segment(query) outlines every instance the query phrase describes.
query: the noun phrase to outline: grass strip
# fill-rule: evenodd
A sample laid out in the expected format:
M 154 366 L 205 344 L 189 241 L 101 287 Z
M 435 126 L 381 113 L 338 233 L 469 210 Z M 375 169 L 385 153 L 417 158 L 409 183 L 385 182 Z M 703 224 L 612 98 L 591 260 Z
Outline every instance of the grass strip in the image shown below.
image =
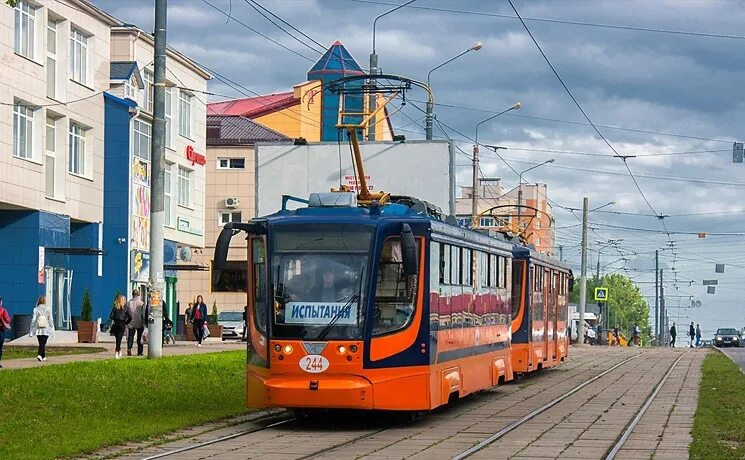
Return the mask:
M 706 357 L 703 363 L 701 383 L 699 389 L 699 399 L 694 421 L 693 438 L 689 453 L 691 459 L 740 459 L 745 458 L 745 392 L 745 376 L 729 358 L 718 352 L 711 352 Z
M 107 349 L 99 347 L 66 347 L 53 346 L 45 348 L 47 356 L 56 356 L 78 354 L 90 354 L 103 352 Z M 36 346 L 8 346 L 6 345 L 3 350 L 2 360 L 7 360 L 27 358 L 36 358 L 38 350 Z
M 187 427 L 245 412 L 245 350 L 218 353 L 168 357 L 157 360 L 131 359 L 84 362 L 0 372 L 0 402 L 4 415 L 0 420 L 0 458 L 45 459 L 80 455 L 113 445 L 143 440 Z

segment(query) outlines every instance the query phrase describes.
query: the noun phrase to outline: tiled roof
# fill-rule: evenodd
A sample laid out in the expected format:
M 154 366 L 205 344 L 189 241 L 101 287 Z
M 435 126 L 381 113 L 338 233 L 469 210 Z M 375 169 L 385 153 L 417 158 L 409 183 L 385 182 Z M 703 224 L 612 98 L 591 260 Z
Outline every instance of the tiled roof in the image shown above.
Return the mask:
M 110 80 L 128 80 L 134 72 L 138 81 L 138 85 L 143 89 L 144 85 L 138 67 L 137 63 L 133 61 L 118 61 L 110 63 Z
M 299 104 L 301 102 L 293 96 L 293 92 L 284 92 L 267 95 L 217 102 L 208 104 L 208 115 L 232 115 L 253 118 L 270 113 Z
M 336 41 L 309 71 L 308 76 L 310 80 L 323 74 L 333 74 L 343 76 L 360 75 L 364 74 L 363 70 L 340 41 Z
M 214 146 L 237 145 L 253 145 L 257 142 L 265 142 L 291 140 L 287 136 L 266 127 L 247 118 L 239 116 L 217 115 L 207 115 L 207 146 Z

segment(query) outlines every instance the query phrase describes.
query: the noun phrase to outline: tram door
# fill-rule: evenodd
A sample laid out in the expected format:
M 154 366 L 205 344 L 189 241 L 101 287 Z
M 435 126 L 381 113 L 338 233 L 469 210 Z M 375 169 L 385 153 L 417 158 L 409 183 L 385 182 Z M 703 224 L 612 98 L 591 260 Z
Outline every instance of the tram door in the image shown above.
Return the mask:
M 558 335 L 559 331 L 558 322 L 558 307 L 559 281 L 559 275 L 557 271 L 552 271 L 551 275 L 551 314 L 552 328 L 553 332 L 552 336 L 553 344 L 553 351 L 552 352 L 555 360 L 559 355 L 559 344 Z
M 551 290 L 551 273 L 549 269 L 544 269 L 544 275 L 543 279 L 544 285 L 543 289 L 544 293 L 543 297 L 544 323 L 543 332 L 544 330 L 543 351 L 544 361 L 549 358 L 549 342 L 551 339 L 554 329 L 552 313 L 553 298 L 553 294 Z

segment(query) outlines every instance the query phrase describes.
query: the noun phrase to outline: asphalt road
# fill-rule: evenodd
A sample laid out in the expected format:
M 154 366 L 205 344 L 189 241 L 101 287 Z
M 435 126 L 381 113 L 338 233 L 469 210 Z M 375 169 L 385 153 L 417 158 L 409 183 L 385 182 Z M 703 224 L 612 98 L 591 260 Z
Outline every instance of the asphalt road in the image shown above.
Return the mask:
M 734 361 L 738 364 L 743 372 L 745 372 L 745 348 L 741 347 L 732 347 L 728 348 L 720 348 L 726 354 Z

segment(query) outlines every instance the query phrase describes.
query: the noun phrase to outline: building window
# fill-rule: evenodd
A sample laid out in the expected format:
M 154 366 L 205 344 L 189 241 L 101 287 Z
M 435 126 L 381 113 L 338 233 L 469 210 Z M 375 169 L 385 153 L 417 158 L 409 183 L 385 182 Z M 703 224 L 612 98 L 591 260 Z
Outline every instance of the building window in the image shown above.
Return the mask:
M 540 229 L 541 227 L 541 223 L 537 218 L 534 225 L 535 230 L 536 229 Z
M 34 38 L 35 32 L 35 20 L 36 8 L 30 5 L 25 1 L 19 1 L 15 8 L 14 50 L 18 54 L 30 59 L 34 59 L 34 54 L 35 42 Z
M 47 24 L 47 83 L 47 97 L 54 99 L 57 99 L 57 23 L 50 19 Z
M 541 240 L 540 237 L 536 237 L 535 240 L 535 245 L 538 246 L 541 244 Z
M 172 148 L 172 131 L 173 127 L 172 123 L 173 101 L 173 91 L 172 87 L 166 86 L 165 91 L 165 147 Z
M 134 73 L 129 80 L 125 81 L 124 88 L 124 97 L 138 103 L 140 89 L 139 88 L 136 76 Z
M 34 135 L 33 129 L 34 109 L 21 103 L 14 104 L 13 129 L 13 155 L 19 158 L 29 159 L 33 159 Z
M 174 227 L 173 211 L 172 194 L 172 171 L 173 165 L 167 163 L 165 167 L 164 186 L 164 200 L 165 222 L 164 226 L 170 227 Z
M 151 145 L 151 125 L 144 121 L 137 119 L 133 120 L 133 133 L 132 146 L 134 156 L 150 161 Z
M 47 197 L 55 198 L 56 194 L 56 138 L 56 120 L 48 115 L 46 119 L 45 140 L 45 192 Z
M 179 91 L 179 134 L 184 137 L 192 139 L 192 125 L 194 121 L 194 111 L 193 96 L 185 91 Z
M 146 69 L 143 73 L 144 91 L 144 106 L 146 111 L 152 113 L 153 109 L 153 86 L 154 76 L 152 71 Z
M 70 77 L 75 81 L 84 85 L 89 85 L 88 76 L 89 59 L 88 46 L 89 36 L 78 29 L 72 27 L 70 34 L 70 50 L 69 57 Z
M 218 158 L 218 169 L 245 169 L 245 158 Z
M 73 174 L 80 175 L 85 175 L 86 171 L 86 129 L 83 127 L 75 123 L 70 123 L 69 138 L 69 152 L 68 171 Z
M 186 207 L 191 207 L 191 194 L 192 178 L 193 172 L 183 167 L 179 166 L 178 173 L 178 205 Z
M 242 212 L 238 211 L 236 212 L 220 212 L 219 225 L 221 226 L 227 223 L 234 222 L 242 222 Z

